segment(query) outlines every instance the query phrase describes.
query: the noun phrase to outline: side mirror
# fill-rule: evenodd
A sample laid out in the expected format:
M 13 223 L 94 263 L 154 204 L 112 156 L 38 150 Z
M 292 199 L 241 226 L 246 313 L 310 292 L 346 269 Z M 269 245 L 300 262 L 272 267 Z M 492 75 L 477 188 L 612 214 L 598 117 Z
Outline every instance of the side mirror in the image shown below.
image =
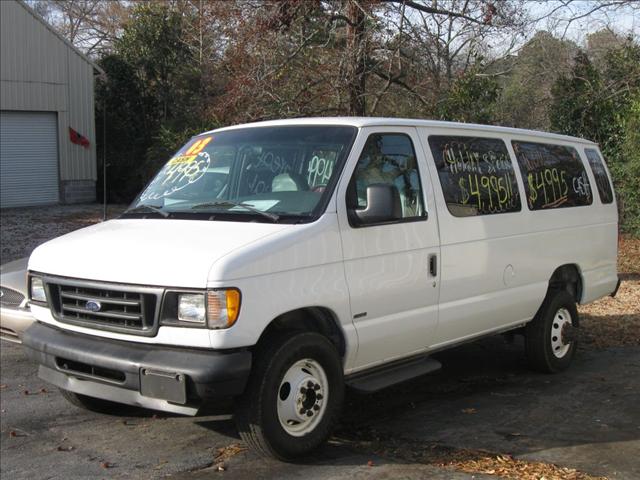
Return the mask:
M 383 223 L 395 221 L 402 218 L 402 206 L 399 192 L 396 186 L 387 184 L 373 184 L 368 186 L 366 191 L 367 199 L 367 207 L 363 209 L 351 208 L 349 212 L 357 225 L 363 225 Z

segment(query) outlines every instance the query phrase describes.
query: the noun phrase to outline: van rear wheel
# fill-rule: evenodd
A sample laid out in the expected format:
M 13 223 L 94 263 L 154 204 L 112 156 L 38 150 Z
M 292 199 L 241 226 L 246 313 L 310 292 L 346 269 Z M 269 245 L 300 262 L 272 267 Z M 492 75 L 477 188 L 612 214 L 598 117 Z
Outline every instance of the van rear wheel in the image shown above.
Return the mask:
M 533 320 L 527 324 L 525 331 L 525 339 L 527 358 L 532 368 L 545 373 L 554 373 L 562 371 L 569 367 L 575 355 L 577 344 L 574 331 L 578 326 L 578 314 L 574 298 L 567 291 L 550 291 Z
M 338 417 L 344 394 L 343 372 L 340 357 L 334 345 L 322 335 L 308 332 L 298 333 L 280 335 L 265 340 L 254 356 L 253 367 L 247 388 L 236 405 L 235 420 L 240 436 L 252 449 L 263 456 L 289 460 L 307 454 L 324 442 L 329 436 Z

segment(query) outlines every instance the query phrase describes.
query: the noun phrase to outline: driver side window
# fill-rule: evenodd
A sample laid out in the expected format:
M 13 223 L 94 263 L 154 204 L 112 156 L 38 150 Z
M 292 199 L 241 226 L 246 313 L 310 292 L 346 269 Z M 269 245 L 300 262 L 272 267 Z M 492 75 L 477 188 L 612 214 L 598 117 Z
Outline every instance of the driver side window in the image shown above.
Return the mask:
M 400 198 L 401 214 L 399 221 L 425 218 L 426 214 L 423 202 L 423 195 L 415 151 L 411 140 L 407 135 L 399 133 L 380 133 L 370 135 L 356 166 L 347 194 L 349 207 L 359 210 L 367 209 L 367 188 L 373 185 L 387 185 L 396 190 Z

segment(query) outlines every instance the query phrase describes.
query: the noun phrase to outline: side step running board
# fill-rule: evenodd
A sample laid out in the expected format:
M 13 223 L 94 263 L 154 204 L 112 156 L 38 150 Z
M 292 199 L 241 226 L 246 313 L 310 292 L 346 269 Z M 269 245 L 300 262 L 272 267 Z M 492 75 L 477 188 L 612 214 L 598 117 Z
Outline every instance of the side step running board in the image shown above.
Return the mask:
M 345 379 L 347 385 L 363 393 L 371 393 L 404 381 L 439 370 L 442 365 L 436 360 L 426 356 L 422 356 L 413 359 L 397 362 L 369 371 L 356 374 Z

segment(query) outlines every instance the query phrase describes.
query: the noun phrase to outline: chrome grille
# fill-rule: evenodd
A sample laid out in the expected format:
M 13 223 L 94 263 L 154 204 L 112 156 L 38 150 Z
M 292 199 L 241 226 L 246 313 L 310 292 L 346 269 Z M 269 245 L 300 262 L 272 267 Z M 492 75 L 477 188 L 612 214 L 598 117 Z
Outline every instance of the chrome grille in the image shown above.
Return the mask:
M 51 279 L 46 279 L 48 298 L 55 316 L 61 322 L 79 325 L 91 328 L 143 335 L 154 335 L 156 326 L 162 290 L 144 287 L 102 284 L 90 282 L 83 284 L 70 281 L 58 282 Z
M 15 308 L 19 307 L 25 298 L 22 294 L 15 290 L 4 287 L 0 287 L 0 305 L 3 307 Z

